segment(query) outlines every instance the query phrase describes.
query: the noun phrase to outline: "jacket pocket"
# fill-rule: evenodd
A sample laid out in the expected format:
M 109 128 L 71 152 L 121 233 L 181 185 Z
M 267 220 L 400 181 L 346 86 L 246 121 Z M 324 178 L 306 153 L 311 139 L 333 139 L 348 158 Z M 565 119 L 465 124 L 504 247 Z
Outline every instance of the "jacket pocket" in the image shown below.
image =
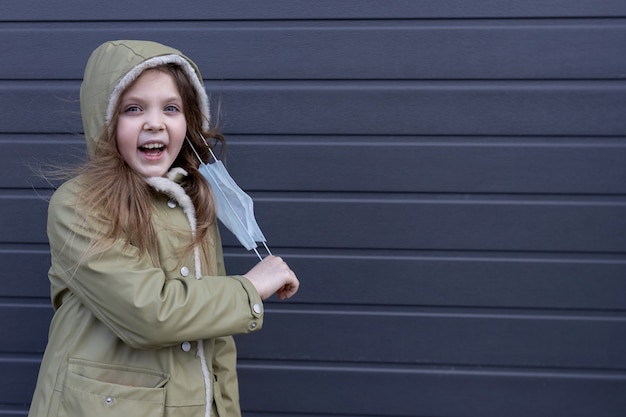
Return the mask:
M 165 407 L 165 385 L 169 378 L 167 374 L 149 370 L 123 366 L 110 365 L 75 359 L 70 359 L 62 396 L 60 415 L 69 417 L 80 416 L 99 416 L 103 415 L 120 416 L 163 416 Z

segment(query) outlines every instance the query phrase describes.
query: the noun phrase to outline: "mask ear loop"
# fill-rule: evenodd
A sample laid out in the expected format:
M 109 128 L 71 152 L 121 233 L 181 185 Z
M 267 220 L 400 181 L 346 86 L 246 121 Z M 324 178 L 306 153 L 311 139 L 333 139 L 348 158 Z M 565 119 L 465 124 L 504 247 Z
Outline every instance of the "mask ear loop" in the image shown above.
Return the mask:
M 187 135 L 186 134 L 185 138 L 191 149 L 196 156 L 199 161 L 200 164 L 204 164 L 204 161 L 203 161 L 198 153 Z M 203 138 L 202 138 L 203 140 L 205 139 Z M 205 142 L 206 144 L 206 141 Z
M 200 138 L 202 139 L 204 143 L 211 155 L 214 161 L 217 162 L 218 160 L 212 150 L 208 143 L 202 134 L 199 133 Z M 186 137 L 190 144 L 192 144 L 191 143 L 187 137 Z M 193 145 L 191 145 L 192 147 L 193 149 Z M 194 151 L 195 153 L 195 150 Z M 197 153 L 196 154 L 197 156 Z
M 205 164 L 204 163 L 200 156 L 193 145 L 188 136 L 184 136 L 189 145 L 201 164 Z M 204 143 L 209 151 L 213 159 L 217 162 L 218 160 L 202 134 L 199 134 Z M 265 241 L 261 241 L 262 244 L 269 255 L 273 255 Z M 259 259 L 263 261 L 263 258 L 255 247 L 253 250 Z
M 199 154 L 196 150 L 188 136 L 185 136 L 185 139 L 201 164 L 204 164 L 204 162 L 201 158 Z M 211 156 L 216 163 L 218 160 L 210 147 L 204 137 L 200 134 L 200 136 L 207 148 L 211 155 Z

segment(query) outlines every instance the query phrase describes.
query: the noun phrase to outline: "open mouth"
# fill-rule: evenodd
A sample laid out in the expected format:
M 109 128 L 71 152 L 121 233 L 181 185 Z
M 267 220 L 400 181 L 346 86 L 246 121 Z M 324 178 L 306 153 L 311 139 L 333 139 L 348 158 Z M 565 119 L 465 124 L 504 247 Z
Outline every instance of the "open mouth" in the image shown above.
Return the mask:
M 164 151 L 166 147 L 164 144 L 158 143 L 149 143 L 139 147 L 139 150 L 148 156 L 158 156 Z

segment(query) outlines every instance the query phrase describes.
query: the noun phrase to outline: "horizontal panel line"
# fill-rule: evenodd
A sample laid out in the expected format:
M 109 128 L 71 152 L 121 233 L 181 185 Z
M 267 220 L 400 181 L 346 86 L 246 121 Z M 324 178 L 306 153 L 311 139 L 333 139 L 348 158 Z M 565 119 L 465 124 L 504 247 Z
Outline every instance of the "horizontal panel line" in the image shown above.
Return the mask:
M 265 308 L 266 314 L 289 315 L 336 316 L 361 316 L 394 317 L 452 318 L 466 320 L 480 319 L 497 320 L 578 321 L 607 322 L 626 322 L 626 312 L 612 312 L 612 316 L 605 312 L 596 312 L 583 314 L 578 310 L 559 310 L 558 315 L 553 311 L 546 311 L 546 309 L 521 309 L 487 308 L 481 307 L 477 308 L 440 307 L 437 312 L 435 307 L 426 308 L 412 307 L 408 308 L 385 306 L 378 307 L 369 305 L 358 310 L 349 305 L 332 306 L 332 310 L 326 309 L 312 309 L 311 304 L 307 305 L 294 304 L 278 308 L 276 304 Z
M 318 92 L 354 90 L 366 92 L 373 91 L 399 91 L 406 92 L 410 90 L 442 90 L 468 89 L 484 91 L 504 91 L 519 90 L 525 92 L 558 90 L 563 91 L 606 91 L 614 93 L 618 90 L 626 87 L 626 79 L 617 78 L 597 79 L 512 79 L 508 80 L 498 79 L 455 79 L 451 80 L 413 79 L 404 80 L 400 79 L 374 79 L 370 80 L 356 79 L 352 80 L 338 79 L 328 80 L 324 79 L 302 80 L 297 79 L 223 80 L 211 80 L 205 78 L 205 88 L 217 96 L 221 90 L 273 91 L 314 90 Z M 0 89 L 8 93 L 23 90 L 39 90 L 43 93 L 49 94 L 51 90 L 78 90 L 82 79 L 60 80 L 30 79 L 26 80 L 0 79 Z M 47 86 L 46 90 L 41 90 L 42 85 Z
M 0 200 L 19 199 L 29 199 L 40 200 L 47 204 L 52 193 L 49 188 L 14 188 L 8 189 L 4 188 L 0 188 Z
M 488 17 L 479 15 L 458 17 L 446 16 L 435 17 L 401 16 L 388 17 L 379 15 L 368 17 L 344 17 L 330 16 L 323 18 L 304 17 L 300 18 L 276 18 L 214 19 L 212 15 L 202 19 L 195 16 L 183 19 L 154 19 L 146 20 L 126 19 L 121 15 L 116 20 L 100 19 L 70 20 L 10 20 L 0 19 L 0 30 L 13 31 L 21 31 L 44 30 L 70 32 L 82 31 L 86 29 L 93 31 L 109 31 L 113 23 L 119 28 L 142 30 L 152 29 L 155 22 L 166 24 L 159 29 L 170 31 L 249 31 L 253 30 L 264 31 L 323 31 L 336 30 L 340 31 L 375 30 L 408 30 L 419 31 L 431 29 L 492 29 L 496 28 L 509 29 L 528 28 L 535 29 L 540 28 L 548 30 L 577 28 L 623 28 L 626 24 L 626 17 L 618 15 L 587 15 L 581 16 L 531 16 L 527 15 L 513 16 L 508 15 Z M 215 24 L 207 28 L 206 21 Z M 424 26 L 416 26 L 412 23 L 419 23 Z M 444 25 L 445 21 L 454 25 Z M 237 26 L 238 22 L 246 25 Z M 93 26 L 102 23 L 101 27 Z
M 228 148 L 251 146 L 258 147 L 262 146 L 287 148 L 292 147 L 311 147 L 330 148 L 334 147 L 359 148 L 374 147 L 378 149 L 393 148 L 482 148 L 561 149 L 614 149 L 621 150 L 626 148 L 626 138 L 622 137 L 612 140 L 607 137 L 590 137 L 584 140 L 567 142 L 563 141 L 555 142 L 547 138 L 542 142 L 525 142 L 525 137 L 519 137 L 519 142 L 509 141 L 481 141 L 469 135 L 466 140 L 458 139 L 453 142 L 444 139 L 432 140 L 408 139 L 403 141 L 399 138 L 393 140 L 377 142 L 365 136 L 359 136 L 360 143 L 355 140 L 349 140 L 333 137 L 312 139 L 308 138 L 300 140 L 295 136 L 285 140 L 277 140 L 273 139 L 263 140 L 259 138 L 248 140 L 239 140 L 230 135 L 227 139 Z M 0 146 L 6 146 L 11 145 L 28 147 L 35 145 L 84 147 L 84 140 L 58 140 L 22 139 L 18 141 L 10 140 L 4 140 L 0 138 Z M 227 151 L 227 157 L 233 151 Z M 380 136 L 374 139 L 381 140 Z M 4 133 L 8 136 L 13 134 Z
M 303 303 L 292 302 L 284 303 L 268 301 L 264 312 L 269 316 L 342 316 L 390 318 L 391 319 L 400 317 L 415 318 L 473 320 L 542 321 L 550 321 L 563 322 L 567 321 L 608 323 L 613 322 L 620 324 L 626 322 L 626 311 L 616 311 L 567 309 L 480 307 L 457 307 L 453 306 L 437 307 L 408 307 L 384 305 L 366 305 L 344 304 L 340 306 L 327 304 Z M 31 309 L 52 311 L 52 306 L 49 298 L 3 297 L 0 300 L 0 309 L 6 310 L 15 309 Z
M 48 295 L 38 297 L 34 296 L 0 296 L 0 308 L 5 302 L 9 305 L 37 306 L 41 305 L 46 306 L 52 312 L 52 307 L 49 294 Z M 15 308 L 14 306 L 9 308 Z
M 0 416 L 6 415 L 7 416 L 27 416 L 29 409 L 29 405 L 24 405 L 18 406 L 20 405 L 6 404 L 0 404 Z
M 41 362 L 42 358 L 42 354 L 20 353 L 8 353 L 0 352 L 0 364 L 10 362 L 17 363 L 15 362 L 22 363 L 37 363 Z M 4 367 L 0 365 L 0 369 Z
M 253 2 L 245 7 L 209 8 L 210 12 L 203 12 L 203 8 L 172 9 L 165 20 L 161 9 L 135 11 L 131 8 L 126 14 L 112 13 L 116 9 L 108 3 L 109 7 L 105 9 L 94 7 L 86 16 L 84 10 L 72 13 L 67 9 L 60 18 L 46 10 L 34 10 L 26 4 L 22 6 L 14 6 L 6 12 L 1 20 L 10 24 L 27 23 L 62 23 L 75 25 L 101 23 L 117 23 L 122 27 L 129 24 L 150 26 L 156 22 L 163 23 L 170 22 L 179 26 L 184 23 L 206 22 L 221 23 L 255 22 L 272 24 L 291 22 L 301 23 L 336 22 L 390 22 L 487 21 L 525 21 L 549 21 L 554 20 L 563 21 L 614 20 L 624 16 L 625 9 L 619 2 L 599 2 L 593 7 L 589 7 L 589 2 L 565 4 L 540 2 L 521 8 L 501 7 L 499 2 L 487 2 L 492 7 L 485 7 L 485 2 L 468 2 L 470 7 L 453 7 L 439 2 L 421 1 L 419 9 L 409 2 L 399 1 L 388 1 L 383 8 L 375 3 L 339 2 L 345 7 L 303 7 L 307 2 L 299 3 L 297 7 L 255 8 Z M 483 7 L 471 7 L 478 4 Z
M 379 82 L 386 82 L 393 83 L 397 82 L 410 83 L 430 83 L 434 82 L 447 83 L 489 83 L 494 82 L 513 83 L 522 82 L 535 83 L 566 82 L 578 83 L 579 82 L 623 82 L 624 78 L 604 77 L 599 77 L 573 78 L 569 77 L 557 78 L 529 78 L 525 77 L 515 78 L 483 78 L 479 77 L 469 78 L 445 78 L 441 77 L 421 78 L 356 78 L 352 79 L 348 78 L 332 78 L 328 77 L 322 78 L 226 78 L 214 79 L 208 77 L 204 78 L 205 82 L 210 83 L 228 82 L 239 83 L 272 83 L 276 82 L 285 83 L 314 83 L 329 82 L 327 83 L 339 82 L 348 84 L 352 82 L 374 83 Z M 12 80 L 28 80 L 16 78 Z
M 289 247 L 280 252 L 281 256 L 287 257 L 292 256 L 304 258 L 323 259 L 370 260 L 398 260 L 421 261 L 453 262 L 457 261 L 470 262 L 511 262 L 534 263 L 599 264 L 626 264 L 626 252 L 622 255 L 615 255 L 588 253 L 581 257 L 581 253 L 571 252 L 542 252 L 512 251 L 423 251 L 402 249 L 396 250 L 380 249 L 335 249 L 331 251 L 324 249 Z M 242 253 L 240 248 L 225 247 L 224 255 L 235 257 L 251 257 L 250 253 Z
M 0 254 L 13 254 L 20 253 L 39 254 L 43 253 L 48 254 L 49 252 L 49 247 L 47 243 L 16 243 L 10 244 L 4 243 L 0 243 Z
M 450 90 L 446 84 L 457 83 L 478 83 L 487 84 L 481 90 L 487 90 L 488 84 L 505 83 L 534 83 L 538 85 L 549 83 L 562 83 L 574 86 L 580 83 L 587 83 L 591 84 L 608 82 L 620 83 L 625 81 L 621 78 L 599 76 L 580 78 L 565 77 L 561 78 L 545 78 L 541 77 L 535 78 L 522 77 L 516 78 L 484 78 L 480 77 L 468 78 L 446 78 L 442 77 L 418 78 L 389 78 L 385 77 L 375 78 L 345 78 L 325 76 L 324 78 L 224 78 L 216 79 L 204 77 L 205 85 L 209 91 L 215 92 L 220 90 L 219 86 L 226 83 L 257 84 L 259 88 L 263 84 L 277 83 L 284 84 L 304 83 L 302 84 L 340 83 L 346 85 L 341 89 L 349 89 L 353 83 L 397 83 L 414 84 L 418 83 L 427 84 L 439 83 L 443 84 L 437 88 L 429 88 L 429 90 Z M 12 78 L 0 78 L 0 83 L 12 84 L 19 83 L 31 83 L 36 82 L 53 84 L 71 82 L 79 84 L 82 80 L 74 78 L 62 79 L 22 78 L 17 74 Z M 504 90 L 507 85 L 501 85 L 499 89 Z M 550 90 L 543 85 L 542 90 Z M 565 90 L 564 86 L 560 86 L 560 90 Z M 294 89 L 291 85 L 285 88 Z M 218 86 L 209 86 L 214 83 Z M 519 85 L 518 89 L 525 88 Z M 416 88 L 425 89 L 424 86 Z M 309 89 L 315 88 L 312 85 Z M 2 88 L 6 90 L 7 86 Z
M 454 135 L 432 134 L 425 135 L 400 133 L 391 135 L 364 133 L 355 134 L 345 133 L 334 134 L 320 133 L 279 133 L 275 134 L 253 133 L 229 133 L 226 139 L 229 145 L 279 145 L 288 144 L 317 146 L 338 145 L 350 145 L 354 146 L 375 145 L 383 147 L 389 145 L 412 145 L 417 146 L 426 145 L 449 146 L 479 145 L 524 146 L 532 147 L 555 146 L 591 147 L 596 146 L 623 146 L 626 136 L 622 135 L 510 135 L 503 134 L 495 135 L 478 135 L 474 134 Z M 85 141 L 82 131 L 49 133 L 33 132 L 0 132 L 0 144 L 10 144 L 19 145 L 25 143 L 34 143 L 68 145 L 83 145 Z
M 292 135 L 288 138 L 276 140 L 276 135 L 268 135 L 267 139 L 256 136 L 250 139 L 241 139 L 230 134 L 227 138 L 228 147 L 263 146 L 278 147 L 318 147 L 322 148 L 343 147 L 352 147 L 357 148 L 374 147 L 378 149 L 393 148 L 486 148 L 557 149 L 621 149 L 626 148 L 626 137 L 583 137 L 555 141 L 558 137 L 545 137 L 540 141 L 530 136 L 525 137 L 521 136 L 511 137 L 506 141 L 503 136 L 499 139 L 491 139 L 485 136 L 481 139 L 475 136 L 457 137 L 452 138 L 440 137 L 423 138 L 410 136 L 404 137 L 392 137 L 357 135 L 351 138 L 347 136 L 340 137 L 334 136 L 312 137 Z M 23 142 L 42 144 L 47 142 L 36 140 L 30 141 L 24 140 Z M 67 140 L 66 144 L 75 144 Z
M 398 192 L 366 192 L 326 191 L 321 192 L 307 191 L 301 192 L 289 191 L 285 192 L 269 191 L 255 191 L 250 193 L 256 202 L 304 203 L 308 204 L 315 203 L 377 204 L 426 204 L 449 205 L 504 205 L 523 206 L 527 205 L 536 206 L 579 206 L 626 207 L 626 194 L 608 195 L 550 194 L 474 193 L 432 193 Z
M 528 320 L 535 317 L 539 317 L 538 321 L 541 320 L 561 320 L 553 317 L 558 317 L 570 313 L 578 315 L 583 315 L 581 320 L 578 316 L 562 321 L 584 321 L 607 322 L 616 321 L 621 322 L 625 320 L 621 318 L 626 312 L 626 305 L 621 309 L 581 308 L 569 308 L 557 307 L 553 308 L 545 307 L 538 308 L 532 307 L 512 307 L 511 310 L 524 311 L 525 314 L 521 313 L 517 316 L 510 314 L 522 320 Z M 413 305 L 369 303 L 327 303 L 323 304 L 315 302 L 301 302 L 296 299 L 289 302 L 290 307 L 295 308 L 301 307 L 309 309 L 313 306 L 327 309 L 314 311 L 327 311 L 327 314 L 337 311 L 341 308 L 346 309 L 356 309 L 360 308 L 383 309 L 387 310 L 407 308 L 415 308 Z M 488 304 L 468 307 L 460 304 L 425 304 L 424 308 L 446 310 L 472 310 L 486 311 L 490 309 L 501 311 L 507 309 L 504 307 L 489 307 Z M 453 316 L 455 318 L 496 319 L 509 320 L 508 315 L 497 314 L 492 316 L 487 313 L 477 314 L 481 317 L 473 317 L 469 314 L 458 313 L 452 314 L 448 317 L 443 313 L 440 315 L 433 313 L 429 318 L 449 318 Z M 277 307 L 284 307 L 283 302 L 270 299 L 265 301 L 265 305 L 271 310 Z M 601 318 L 597 319 L 592 315 L 597 315 L 605 317 L 609 314 L 620 315 L 619 318 L 604 320 Z M 543 317 L 531 315 L 536 311 L 544 315 Z M 292 310 L 280 310 L 286 313 Z M 397 316 L 407 316 L 408 313 Z M 548 318 L 547 314 L 553 315 Z M 590 321 L 585 319 L 590 317 Z M 377 316 L 372 313 L 371 316 Z
M 538 250 L 512 250 L 504 249 L 499 251 L 487 249 L 478 249 L 474 250 L 455 247 L 449 247 L 443 249 L 437 248 L 431 250 L 435 252 L 448 252 L 459 253 L 463 252 L 470 253 L 482 253 L 487 252 L 491 253 L 514 254 L 523 253 L 536 256 L 559 256 L 565 254 L 579 256 L 599 256 L 618 257 L 622 258 L 626 255 L 626 251 L 582 251 Z M 372 246 L 368 247 L 322 246 L 275 246 L 270 243 L 269 245 L 275 254 L 287 254 L 287 251 L 294 250 L 310 250 L 314 251 L 319 250 L 338 252 L 343 250 L 376 251 L 385 251 L 402 253 L 408 251 L 414 250 L 421 251 L 429 251 L 429 247 L 412 248 L 408 249 L 402 246 L 396 247 L 387 246 L 376 247 Z M 224 243 L 224 250 L 241 250 L 241 246 Z M 247 254 L 247 256 L 254 256 L 254 254 Z
M 604 251 L 566 250 L 538 249 L 508 249 L 486 248 L 476 249 L 460 247 L 430 248 L 432 247 L 415 247 L 409 248 L 402 246 L 383 246 L 379 247 L 373 246 L 364 247 L 360 246 L 349 247 L 343 246 L 338 247 L 330 246 L 298 246 L 294 244 L 289 246 L 278 246 L 272 245 L 271 241 L 267 243 L 277 253 L 286 254 L 290 251 L 325 252 L 329 252 L 338 253 L 346 251 L 353 251 L 360 254 L 370 253 L 389 254 L 402 254 L 401 257 L 407 259 L 407 254 L 418 253 L 422 254 L 426 253 L 441 254 L 445 253 L 456 254 L 462 254 L 461 259 L 466 256 L 480 255 L 487 253 L 489 257 L 503 255 L 505 260 L 512 260 L 518 256 L 520 256 L 532 259 L 539 257 L 557 258 L 558 263 L 563 256 L 573 256 L 594 257 L 608 257 L 605 259 L 623 259 L 626 255 L 626 251 Z M 225 251 L 244 251 L 240 245 L 234 245 L 227 243 L 223 243 Z M 243 252 L 239 252 L 250 256 L 254 257 L 254 254 Z M 409 254 L 408 259 L 412 258 Z
M 377 204 L 414 204 L 463 205 L 500 205 L 523 206 L 572 206 L 585 207 L 589 206 L 606 207 L 626 207 L 626 194 L 536 193 L 480 193 L 458 192 L 436 193 L 409 192 L 335 191 L 294 191 L 256 190 L 248 192 L 256 202 L 304 203 L 308 204 L 315 203 Z M 0 188 L 0 200 L 14 200 L 29 199 L 40 200 L 47 203 L 54 190 L 48 187 L 28 188 Z
M 567 77 L 561 78 L 529 78 L 525 77 L 515 78 L 434 78 L 356 78 L 352 79 L 348 78 L 254 78 L 224 78 L 216 79 L 204 77 L 205 87 L 212 92 L 219 91 L 219 86 L 223 83 L 258 84 L 280 83 L 285 84 L 305 83 L 310 84 L 319 84 L 342 83 L 348 88 L 354 83 L 409 83 L 413 84 L 420 83 L 426 84 L 439 83 L 443 84 L 462 83 L 472 84 L 477 83 L 488 84 L 495 83 L 534 83 L 539 85 L 546 83 L 569 83 L 573 85 L 580 83 L 598 83 L 609 82 L 622 83 L 625 79 L 610 77 L 598 77 L 576 78 Z M 72 78 L 64 79 L 19 78 L 17 73 L 15 78 L 0 78 L 0 83 L 44 83 L 48 84 L 72 82 L 73 83 L 81 83 L 81 79 Z M 217 86 L 209 86 L 213 83 Z M 444 85 L 439 88 L 443 89 Z M 503 85 L 502 89 L 507 86 Z
M 38 309 L 51 310 L 52 308 L 51 302 L 49 298 L 20 297 L 0 297 L 0 308 L 4 308 L 8 309 L 17 308 L 21 309 L 25 308 L 30 309 Z
M 259 147 L 318 147 L 322 148 L 343 147 L 357 148 L 374 147 L 378 149 L 395 148 L 511 148 L 520 149 L 626 149 L 626 136 L 581 136 L 577 137 L 547 136 L 507 136 L 501 135 L 496 137 L 467 135 L 468 136 L 428 136 L 396 135 L 392 136 L 376 135 L 314 135 L 310 134 L 300 135 L 292 134 L 288 135 L 280 134 L 266 136 L 259 134 L 250 135 L 244 134 L 229 134 L 226 138 L 228 149 L 225 156 L 238 153 L 229 149 L 248 146 Z M 27 134 L 21 133 L 0 133 L 0 146 L 6 146 L 10 145 L 24 147 L 39 145 L 83 148 L 85 144 L 84 137 L 68 134 L 64 139 L 62 134 L 55 134 L 58 138 L 49 139 L 51 135 L 37 133 Z M 19 135 L 20 139 L 13 139 Z
M 562 90 L 609 90 L 615 92 L 615 87 L 626 88 L 626 79 L 591 80 L 534 79 L 522 80 L 504 80 L 500 79 L 486 80 L 465 79 L 443 80 L 418 79 L 402 80 L 395 79 L 385 80 L 292 80 L 288 79 L 282 80 L 269 80 L 260 82 L 255 80 L 223 81 L 213 81 L 207 80 L 206 88 L 215 93 L 219 92 L 221 86 L 232 90 L 246 88 L 252 91 L 258 89 L 273 89 L 278 90 L 299 88 L 305 90 L 314 88 L 318 91 L 329 90 L 348 90 L 356 88 L 366 90 L 400 90 L 404 91 L 408 89 L 421 90 L 444 90 L 458 88 L 473 88 L 483 90 L 502 90 L 507 89 L 522 90 L 529 93 L 534 86 L 536 91 L 546 91 L 551 89 Z
M 238 366 L 242 369 L 259 370 L 287 371 L 322 372 L 349 373 L 392 373 L 415 374 L 450 375 L 497 377 L 544 378 L 612 380 L 626 381 L 626 371 L 615 371 L 591 369 L 543 368 L 521 368 L 487 367 L 481 366 L 480 369 L 476 368 L 453 364 L 442 364 L 422 366 L 411 364 L 403 364 L 395 366 L 387 364 L 370 363 L 370 364 L 314 362 L 270 362 L 241 359 Z
M 440 306 L 405 306 L 401 305 L 344 303 L 340 305 L 327 303 L 301 303 L 296 299 L 286 303 L 270 299 L 266 301 L 265 312 L 270 315 L 274 314 L 286 316 L 308 315 L 313 316 L 348 316 L 405 317 L 441 319 L 483 320 L 516 320 L 602 322 L 606 323 L 613 322 L 621 323 L 626 321 L 626 310 L 554 308 L 492 307 L 483 306 L 471 307 L 450 305 Z M 52 305 L 49 297 L 0 297 L 0 309 L 34 309 L 52 311 Z

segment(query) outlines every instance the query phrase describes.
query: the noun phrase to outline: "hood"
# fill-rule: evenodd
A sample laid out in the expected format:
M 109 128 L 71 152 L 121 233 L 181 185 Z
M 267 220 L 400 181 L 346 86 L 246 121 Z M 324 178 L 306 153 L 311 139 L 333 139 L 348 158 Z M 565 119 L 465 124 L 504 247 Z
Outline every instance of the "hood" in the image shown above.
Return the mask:
M 84 131 L 90 158 L 94 154 L 98 140 L 113 115 L 117 103 L 123 91 L 137 79 L 144 70 L 166 63 L 177 63 L 184 69 L 192 83 L 198 91 L 199 104 L 205 117 L 205 130 L 209 129 L 209 106 L 208 97 L 204 88 L 202 77 L 196 64 L 176 49 L 152 41 L 129 40 L 107 41 L 93 51 L 87 63 L 80 91 L 80 105 Z

